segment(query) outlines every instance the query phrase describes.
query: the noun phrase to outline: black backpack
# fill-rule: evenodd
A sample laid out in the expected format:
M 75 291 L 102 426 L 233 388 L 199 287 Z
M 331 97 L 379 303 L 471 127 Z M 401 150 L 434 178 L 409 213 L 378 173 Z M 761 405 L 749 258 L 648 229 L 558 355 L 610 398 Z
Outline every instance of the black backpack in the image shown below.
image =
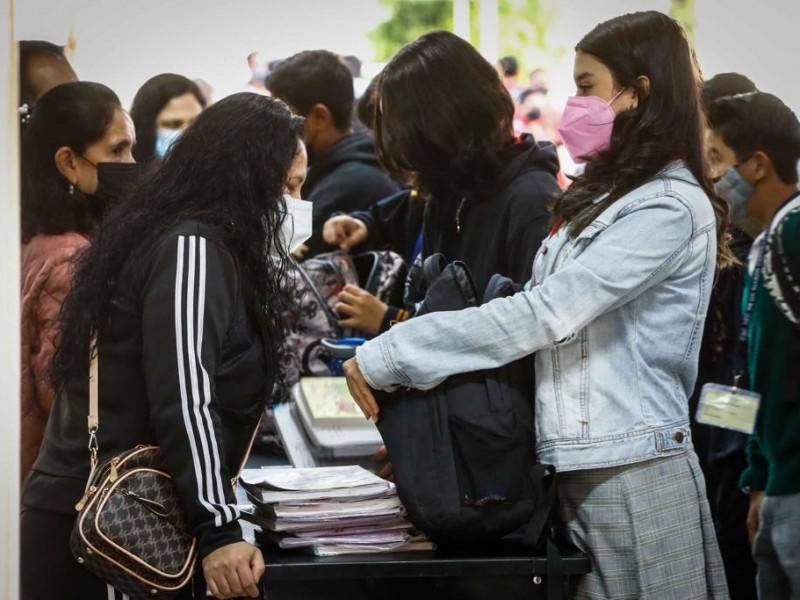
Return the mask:
M 434 389 L 426 391 L 403 389 L 389 395 L 378 392 L 381 411 L 378 426 L 393 466 L 397 490 L 411 522 L 441 546 L 459 546 L 495 540 L 525 527 L 524 541 L 527 546 L 537 546 L 554 502 L 555 488 L 555 467 L 537 463 L 535 449 L 533 384 L 530 357 L 497 369 L 452 376 Z M 447 264 L 443 256 L 436 254 L 412 268 L 406 290 L 408 300 L 416 309 L 416 315 L 445 310 L 458 310 L 480 304 L 468 269 L 462 261 Z M 489 283 L 483 302 L 515 293 L 521 287 L 507 278 L 496 275 Z

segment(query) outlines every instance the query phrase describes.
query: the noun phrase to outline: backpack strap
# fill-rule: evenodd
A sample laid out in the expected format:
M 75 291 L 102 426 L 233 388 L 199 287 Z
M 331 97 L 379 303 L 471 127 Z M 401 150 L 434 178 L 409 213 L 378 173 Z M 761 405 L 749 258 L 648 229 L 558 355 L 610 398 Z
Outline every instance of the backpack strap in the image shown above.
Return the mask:
M 442 273 L 447 265 L 447 259 L 441 254 L 438 253 L 425 258 L 422 268 L 425 285 L 426 290 Z
M 99 425 L 99 348 L 96 332 L 91 335 L 89 348 L 90 354 L 89 377 L 89 407 L 87 421 L 87 427 L 89 438 L 88 448 L 90 452 L 90 476 L 88 481 L 90 482 L 98 463 L 98 455 L 99 447 L 97 437 Z
M 540 487 L 543 491 L 543 497 L 538 501 L 535 509 L 525 529 L 523 544 L 532 548 L 536 546 L 545 527 L 555 503 L 556 497 L 555 470 L 553 466 L 537 464 L 532 466 L 529 472 L 530 481 L 534 486 L 538 480 L 542 482 Z

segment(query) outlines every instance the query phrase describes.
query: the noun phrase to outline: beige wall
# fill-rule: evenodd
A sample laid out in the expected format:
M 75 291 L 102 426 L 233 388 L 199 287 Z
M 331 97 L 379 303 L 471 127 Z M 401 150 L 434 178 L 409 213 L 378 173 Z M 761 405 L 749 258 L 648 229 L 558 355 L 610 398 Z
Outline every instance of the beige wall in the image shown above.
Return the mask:
M 3 395 L 0 404 L 0 598 L 11 600 L 18 598 L 19 443 L 20 351 L 19 335 L 20 331 L 19 298 L 19 197 L 18 174 L 18 121 L 17 62 L 13 31 L 13 0 L 3 0 L 0 4 L 0 93 L 0 110 L 3 125 L 0 129 L 0 387 Z

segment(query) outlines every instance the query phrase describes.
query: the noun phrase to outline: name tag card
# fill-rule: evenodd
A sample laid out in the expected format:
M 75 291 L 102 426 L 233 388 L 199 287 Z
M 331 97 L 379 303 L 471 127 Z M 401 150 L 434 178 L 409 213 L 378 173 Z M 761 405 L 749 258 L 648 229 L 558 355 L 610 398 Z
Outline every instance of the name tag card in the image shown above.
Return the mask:
M 703 385 L 696 414 L 697 422 L 708 425 L 720 427 L 749 434 L 753 431 L 761 398 L 760 394 L 739 388 L 710 383 Z

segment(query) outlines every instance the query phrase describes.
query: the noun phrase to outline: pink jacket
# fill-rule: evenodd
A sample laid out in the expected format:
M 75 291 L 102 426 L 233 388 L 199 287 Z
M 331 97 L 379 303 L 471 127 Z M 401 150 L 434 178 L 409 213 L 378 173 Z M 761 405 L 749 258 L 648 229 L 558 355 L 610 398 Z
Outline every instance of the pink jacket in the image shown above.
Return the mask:
M 47 372 L 54 350 L 57 322 L 61 306 L 70 288 L 73 274 L 73 260 L 78 252 L 90 244 L 88 239 L 75 231 L 53 236 L 38 235 L 22 246 L 21 257 L 21 421 L 21 476 L 23 481 L 29 472 L 38 454 L 53 399 L 53 392 L 47 380 Z

